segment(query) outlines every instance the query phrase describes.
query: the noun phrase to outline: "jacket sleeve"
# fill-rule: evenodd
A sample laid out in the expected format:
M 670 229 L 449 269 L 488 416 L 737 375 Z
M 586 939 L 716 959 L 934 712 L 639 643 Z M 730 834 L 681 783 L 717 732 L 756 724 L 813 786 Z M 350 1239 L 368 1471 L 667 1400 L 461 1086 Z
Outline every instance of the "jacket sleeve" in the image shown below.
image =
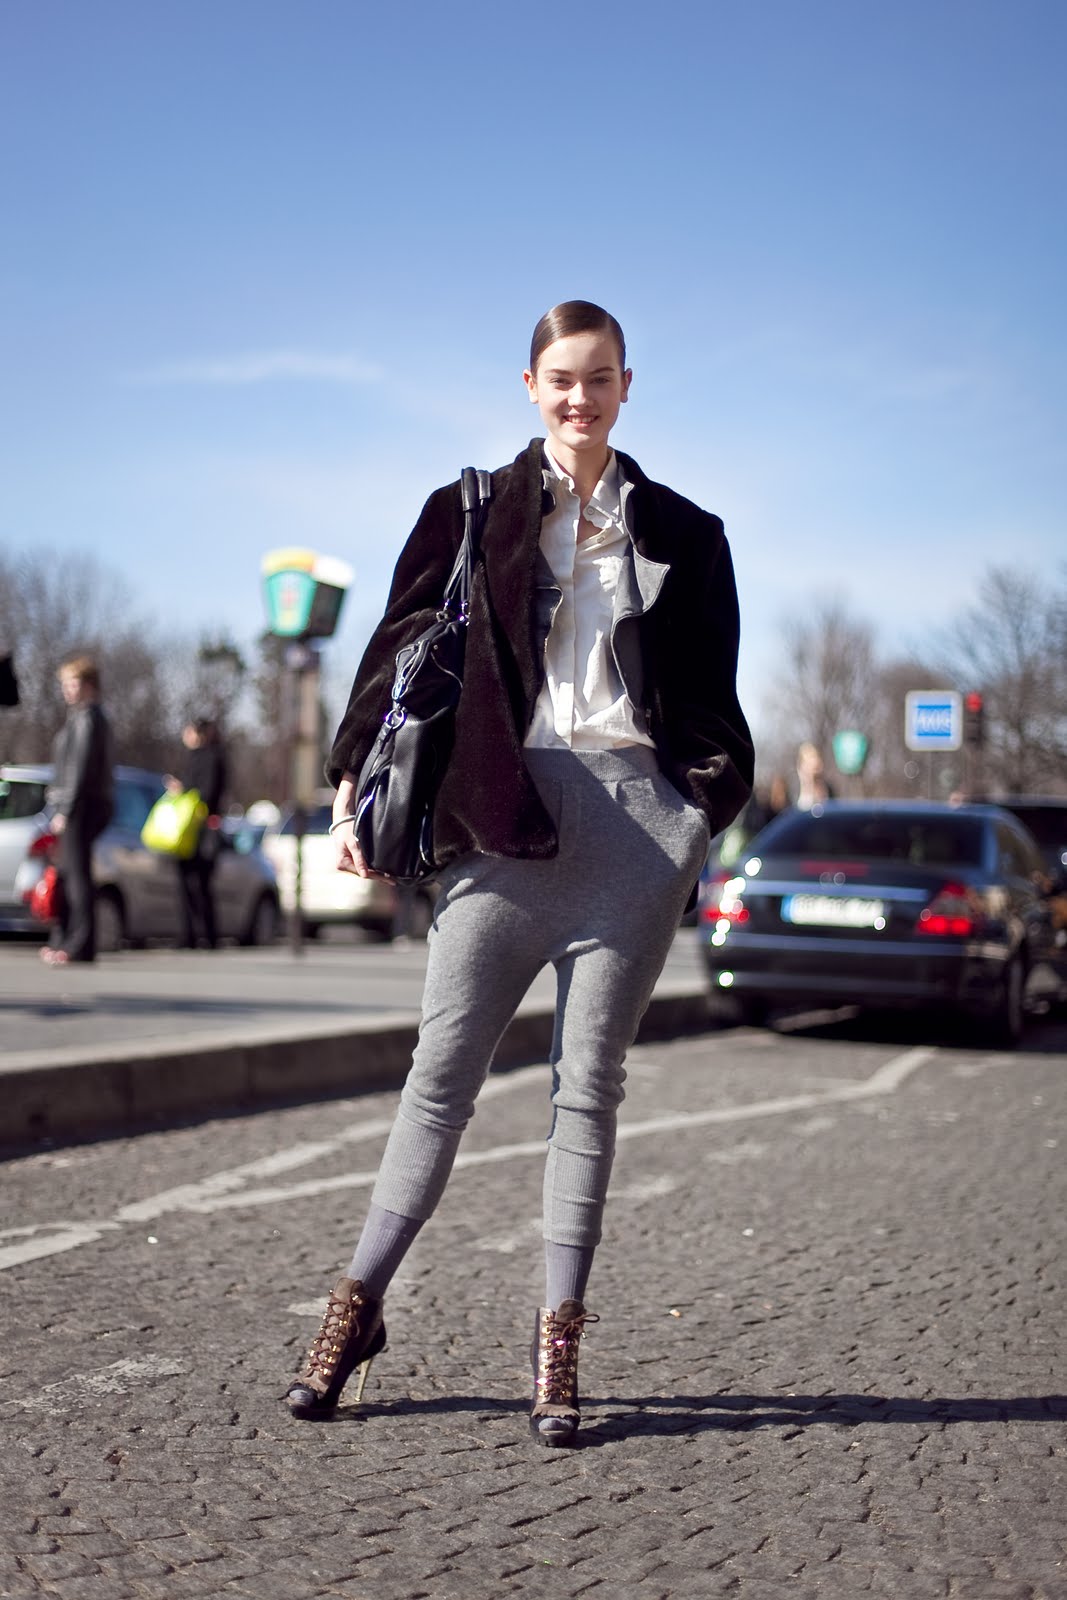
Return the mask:
M 420 634 L 434 620 L 462 538 L 464 522 L 457 483 L 435 491 L 428 500 L 397 562 L 384 615 L 367 646 L 355 676 L 349 700 L 325 768 L 327 780 L 336 788 L 347 771 L 357 777 L 377 735 L 389 703 L 397 651 Z
M 736 679 L 740 631 L 738 599 L 730 548 L 717 518 L 717 550 L 704 563 L 704 582 L 694 574 L 694 582 L 686 587 L 694 608 L 676 639 L 674 684 L 665 713 L 666 730 L 679 784 L 707 814 L 713 835 L 728 826 L 749 798 L 753 784 L 754 758 L 751 734 L 737 696 Z
M 3 652 L 0 656 L 0 706 L 9 707 L 17 706 L 19 702 L 19 695 L 17 679 L 14 669 L 13 656 Z
M 87 706 L 75 713 L 65 740 L 63 768 L 58 785 L 51 793 L 55 810 L 69 818 L 80 814 L 92 803 L 103 786 L 99 769 L 106 758 L 106 738 L 102 715 L 96 706 Z
M 186 761 L 182 773 L 183 786 L 186 790 L 195 789 L 207 806 L 209 814 L 216 815 L 220 812 L 221 801 L 226 785 L 226 770 L 224 754 L 220 745 L 210 744 L 193 750 Z

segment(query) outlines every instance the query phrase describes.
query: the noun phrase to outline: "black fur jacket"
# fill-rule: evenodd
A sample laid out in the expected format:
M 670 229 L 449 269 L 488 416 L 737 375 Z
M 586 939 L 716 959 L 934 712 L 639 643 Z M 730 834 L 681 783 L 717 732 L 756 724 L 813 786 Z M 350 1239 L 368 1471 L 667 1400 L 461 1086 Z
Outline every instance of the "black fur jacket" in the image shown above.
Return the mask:
M 558 850 L 555 829 L 523 762 L 523 742 L 544 677 L 543 651 L 537 629 L 535 591 L 544 490 L 542 440 L 537 438 L 511 464 L 493 473 L 493 495 L 474 571 L 464 677 L 453 755 L 440 789 L 434 823 L 435 850 L 441 863 L 472 850 L 504 857 L 549 858 Z M 731 822 L 751 793 L 754 751 L 735 685 L 739 630 L 737 598 L 731 558 L 721 521 L 668 488 L 648 479 L 631 457 L 616 452 L 624 475 L 633 485 L 629 502 L 636 552 L 650 561 L 670 565 L 654 604 L 628 622 L 639 650 L 645 712 L 662 769 L 682 794 L 705 810 L 714 834 Z M 463 523 L 458 481 L 431 494 L 397 562 L 386 611 L 364 653 L 325 772 L 335 788 L 345 773 L 357 778 L 389 705 L 396 653 L 432 622 L 462 537 Z

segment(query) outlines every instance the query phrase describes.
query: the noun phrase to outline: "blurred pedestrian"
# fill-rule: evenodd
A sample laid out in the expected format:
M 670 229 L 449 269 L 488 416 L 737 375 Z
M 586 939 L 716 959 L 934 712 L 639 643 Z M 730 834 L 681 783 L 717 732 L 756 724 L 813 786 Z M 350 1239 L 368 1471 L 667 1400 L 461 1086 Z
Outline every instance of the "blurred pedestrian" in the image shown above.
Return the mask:
M 611 1174 L 625 1059 L 704 859 L 711 835 L 734 817 L 751 790 L 752 748 L 735 686 L 739 615 L 731 560 L 720 520 L 661 484 L 607 442 L 631 382 L 619 323 L 596 304 L 571 300 L 548 311 L 535 328 L 525 384 L 547 430 L 493 477 L 493 496 L 474 566 L 463 688 L 454 751 L 438 796 L 433 830 L 440 871 L 418 1046 L 351 1266 L 334 1285 L 322 1325 L 287 1399 L 298 1417 L 331 1415 L 351 1372 L 365 1367 L 385 1343 L 382 1298 L 407 1249 L 437 1205 L 500 1037 L 537 971 L 551 962 L 559 977 L 543 1219 L 545 1295 L 535 1319 L 531 1429 L 540 1445 L 569 1445 L 578 1428 L 577 1349 L 590 1315 L 584 1302 Z M 327 770 L 337 789 L 333 828 L 339 869 L 372 878 L 352 828 L 360 774 L 389 704 L 397 651 L 424 630 L 439 606 L 464 525 L 458 482 L 432 494 L 397 564 L 386 614 L 363 656 Z M 463 1306 L 463 1263 L 452 1263 L 453 1303 Z M 633 1281 L 631 1316 L 640 1317 L 641 1286 Z
M 166 784 L 171 793 L 195 790 L 207 808 L 207 816 L 199 832 L 196 850 L 192 857 L 177 861 L 184 948 L 195 949 L 202 943 L 209 949 L 217 948 L 217 923 L 213 880 L 219 849 L 219 829 L 221 822 L 221 803 L 227 780 L 225 755 L 216 722 L 207 716 L 186 722 L 181 735 L 185 754 L 178 776 L 168 776 Z
M 100 674 L 95 660 L 86 654 L 64 661 L 57 675 L 68 713 L 53 747 L 54 776 L 47 797 L 54 810 L 49 827 L 58 840 L 56 864 L 59 886 L 60 916 L 48 946 L 41 951 L 42 959 L 54 966 L 95 960 L 95 913 L 91 863 L 92 845 L 111 819 L 113 807 L 112 743 L 110 726 L 100 703 Z
M 833 791 L 826 777 L 824 760 L 819 750 L 813 743 L 805 742 L 798 747 L 796 762 L 799 787 L 795 804 L 798 809 L 809 810 L 824 801 L 833 798 Z

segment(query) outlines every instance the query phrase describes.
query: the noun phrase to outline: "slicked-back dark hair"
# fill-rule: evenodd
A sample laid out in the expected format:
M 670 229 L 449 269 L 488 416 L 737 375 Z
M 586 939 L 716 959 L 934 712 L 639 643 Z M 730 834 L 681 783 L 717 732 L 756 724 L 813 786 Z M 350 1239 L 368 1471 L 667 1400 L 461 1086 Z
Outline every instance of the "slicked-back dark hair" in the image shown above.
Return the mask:
M 536 375 L 538 362 L 548 346 L 563 337 L 583 332 L 607 332 L 613 336 L 618 345 L 621 370 L 625 370 L 626 360 L 624 335 L 619 322 L 605 309 L 594 303 L 582 300 L 572 300 L 557 304 L 541 317 L 533 332 L 530 354 L 530 372 Z

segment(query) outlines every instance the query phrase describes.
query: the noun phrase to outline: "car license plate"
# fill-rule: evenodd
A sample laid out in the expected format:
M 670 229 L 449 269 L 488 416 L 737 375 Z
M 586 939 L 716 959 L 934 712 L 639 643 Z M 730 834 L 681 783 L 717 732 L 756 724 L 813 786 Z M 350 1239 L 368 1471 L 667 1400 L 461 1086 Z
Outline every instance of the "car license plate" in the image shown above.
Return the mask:
M 855 897 L 808 894 L 798 894 L 784 897 L 781 904 L 782 920 L 798 925 L 882 929 L 885 925 L 885 908 L 882 900 Z

